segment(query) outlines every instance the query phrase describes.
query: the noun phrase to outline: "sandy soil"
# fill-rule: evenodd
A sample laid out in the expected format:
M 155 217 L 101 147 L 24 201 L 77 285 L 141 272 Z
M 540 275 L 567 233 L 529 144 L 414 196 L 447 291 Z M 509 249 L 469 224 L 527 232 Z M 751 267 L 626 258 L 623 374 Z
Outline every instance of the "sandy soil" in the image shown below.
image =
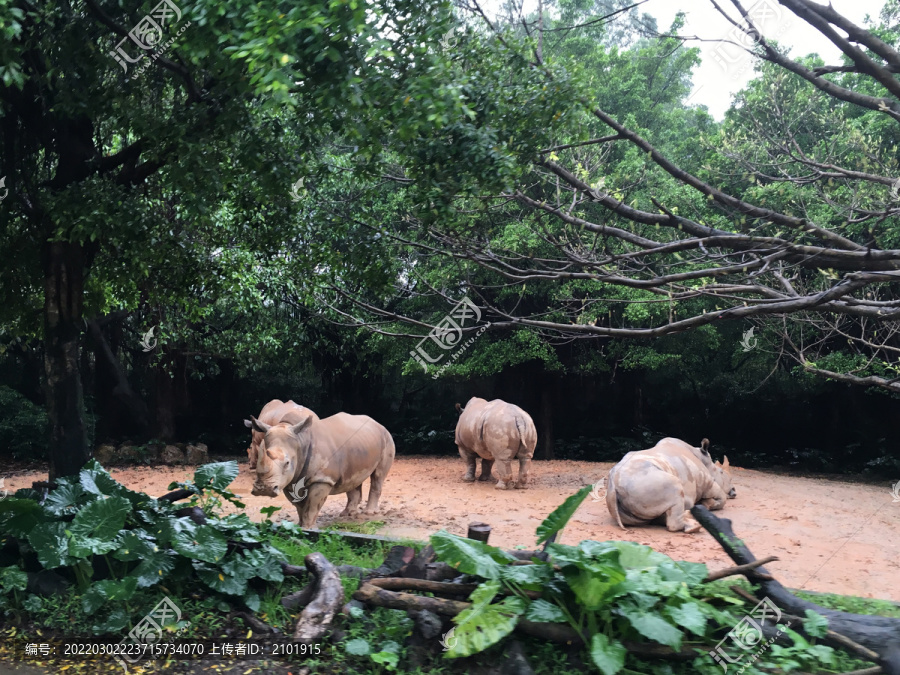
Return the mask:
M 890 488 L 823 479 L 790 477 L 733 467 L 737 498 L 729 501 L 721 515 L 733 520 L 735 531 L 758 557 L 777 555 L 781 560 L 768 566 L 787 587 L 900 601 L 900 503 L 894 503 Z M 373 518 L 387 522 L 380 534 L 422 539 L 440 528 L 463 535 L 469 522 L 480 521 L 493 525 L 490 543 L 504 547 L 535 546 L 534 530 L 543 518 L 576 490 L 605 476 L 612 464 L 568 461 L 533 462 L 533 483 L 525 490 L 498 491 L 489 483 L 462 483 L 464 467 L 460 458 L 400 456 L 396 460 L 384 488 L 380 513 Z M 674 534 L 657 525 L 623 531 L 615 525 L 604 502 L 587 498 L 562 534 L 563 543 L 576 543 L 581 540 L 629 540 L 648 545 L 676 559 L 705 562 L 713 569 L 730 566 L 730 561 L 707 533 Z M 169 482 L 193 477 L 192 467 L 143 467 L 111 470 L 112 475 L 127 486 L 157 496 L 166 493 Z M 282 495 L 275 499 L 250 496 L 252 476 L 245 461 L 231 489 L 242 496 L 251 519 L 262 520 L 259 508 L 272 505 L 285 507 L 273 517 L 297 519 L 295 509 Z M 318 519 L 319 528 L 335 523 L 347 500 L 342 494 L 328 499 Z M 46 476 L 33 472 L 6 477 L 6 488 L 14 491 Z

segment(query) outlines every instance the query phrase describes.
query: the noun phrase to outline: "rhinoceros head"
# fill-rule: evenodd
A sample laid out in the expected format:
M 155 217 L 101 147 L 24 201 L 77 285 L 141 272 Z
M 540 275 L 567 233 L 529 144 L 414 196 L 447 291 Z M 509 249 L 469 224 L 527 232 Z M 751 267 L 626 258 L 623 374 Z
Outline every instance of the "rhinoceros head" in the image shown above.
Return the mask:
M 297 469 L 302 463 L 310 449 L 310 439 L 302 432 L 309 427 L 313 420 L 311 416 L 296 424 L 284 423 L 268 425 L 251 416 L 253 429 L 264 435 L 256 465 L 256 479 L 251 491 L 252 495 L 275 497 L 294 480 Z
M 726 455 L 722 463 L 716 461 L 711 471 L 714 480 L 731 499 L 736 498 L 736 491 L 733 485 L 730 473 L 730 464 Z

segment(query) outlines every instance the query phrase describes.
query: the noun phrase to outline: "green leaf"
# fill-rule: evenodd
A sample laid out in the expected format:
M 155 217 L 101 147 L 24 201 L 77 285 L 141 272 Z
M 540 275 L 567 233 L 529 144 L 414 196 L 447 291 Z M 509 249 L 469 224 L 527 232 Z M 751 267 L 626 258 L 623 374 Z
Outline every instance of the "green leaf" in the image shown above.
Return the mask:
M 601 633 L 597 633 L 592 636 L 590 647 L 590 656 L 594 663 L 604 675 L 615 675 L 623 669 L 626 655 L 626 649 L 621 643 L 615 640 L 611 640 L 605 635 Z
M 69 539 L 65 531 L 66 523 L 60 522 L 42 523 L 34 528 L 27 536 L 29 542 L 36 553 L 39 561 L 45 569 L 52 569 L 64 565 L 69 565 L 73 560 L 69 555 Z
M 470 598 L 472 605 L 454 618 L 453 636 L 455 640 L 445 655 L 449 658 L 465 657 L 483 651 L 501 640 L 512 632 L 519 618 L 525 611 L 528 605 L 527 601 L 516 596 L 509 596 L 499 603 L 490 604 L 501 588 L 500 581 L 491 580 L 483 583 L 473 592 Z
M 543 599 L 538 598 L 532 601 L 524 618 L 530 621 L 536 622 L 553 623 L 567 623 L 567 618 L 561 608 L 554 604 Z
M 239 473 L 239 468 L 237 462 L 233 460 L 232 461 L 212 463 L 201 466 L 195 471 L 194 482 L 197 487 L 202 489 L 211 487 L 217 490 L 225 490 L 237 477 Z
M 488 579 L 496 579 L 500 577 L 501 564 L 505 565 L 515 560 L 514 557 L 497 548 L 472 539 L 457 536 L 442 530 L 431 536 L 430 541 L 439 559 L 449 564 L 461 572 L 467 574 L 473 574 Z
M 669 605 L 665 609 L 666 615 L 679 625 L 702 637 L 706 632 L 706 618 L 702 611 L 700 603 L 688 601 L 676 606 Z
M 24 591 L 27 587 L 27 574 L 17 566 L 0 568 L 0 592 L 7 593 L 11 591 Z
M 200 579 L 211 588 L 216 591 L 226 594 L 243 596 L 246 592 L 247 588 L 247 578 L 244 576 L 237 576 L 228 573 L 218 568 L 211 568 L 200 563 L 195 563 L 195 568 Z
M 592 486 L 588 485 L 583 488 L 573 495 L 568 498 L 543 521 L 538 527 L 536 531 L 537 537 L 537 544 L 541 544 L 563 529 L 582 502 L 592 490 Z
M 812 637 L 826 637 L 828 629 L 828 619 L 813 610 L 807 609 L 803 621 L 803 631 Z
M 6 533 L 19 538 L 26 537 L 41 523 L 47 520 L 40 504 L 36 500 L 10 497 L 0 500 L 0 532 Z
M 361 638 L 357 638 L 347 642 L 345 645 L 345 651 L 349 654 L 356 656 L 363 656 L 371 653 L 369 642 L 366 640 Z
M 74 513 L 77 509 L 80 497 L 87 494 L 80 484 L 65 484 L 58 487 L 49 493 L 43 505 L 46 510 L 53 515 L 58 516 L 68 515 Z
M 136 579 L 139 587 L 144 588 L 152 586 L 164 579 L 175 567 L 177 559 L 176 554 L 170 551 L 161 551 L 149 553 L 143 557 L 140 563 L 130 574 Z
M 130 618 L 124 607 L 117 607 L 111 611 L 109 615 L 103 620 L 92 626 L 91 630 L 97 635 L 101 635 L 109 633 L 116 633 L 123 630 L 128 624 Z
M 227 539 L 210 525 L 200 525 L 193 532 L 187 531 L 177 532 L 172 537 L 172 547 L 180 554 L 193 559 L 211 563 L 217 563 L 222 559 L 227 551 Z
M 105 545 L 111 543 L 118 537 L 124 526 L 127 515 L 131 512 L 131 504 L 127 499 L 117 496 L 112 496 L 94 501 L 81 508 L 68 528 L 75 537 L 76 545 L 80 548 L 93 548 L 99 542 Z M 96 553 L 105 553 L 112 548 L 108 548 L 103 551 L 92 551 Z
M 134 594 L 137 587 L 137 580 L 133 577 L 127 577 L 121 580 L 105 580 L 94 582 L 82 597 L 82 606 L 84 613 L 89 615 L 94 613 L 102 606 L 108 602 L 119 604 L 125 604 Z
M 247 607 L 251 610 L 255 612 L 259 610 L 261 603 L 259 595 L 254 591 L 248 591 L 244 596 L 243 600 Z
M 527 590 L 541 590 L 552 577 L 553 574 L 552 569 L 549 565 L 542 563 L 537 564 L 508 566 L 501 568 L 501 579 L 506 582 L 519 586 Z
M 642 635 L 676 650 L 680 649 L 683 635 L 681 631 L 657 614 L 642 611 L 634 607 L 620 606 L 617 611 L 627 618 L 632 627 Z

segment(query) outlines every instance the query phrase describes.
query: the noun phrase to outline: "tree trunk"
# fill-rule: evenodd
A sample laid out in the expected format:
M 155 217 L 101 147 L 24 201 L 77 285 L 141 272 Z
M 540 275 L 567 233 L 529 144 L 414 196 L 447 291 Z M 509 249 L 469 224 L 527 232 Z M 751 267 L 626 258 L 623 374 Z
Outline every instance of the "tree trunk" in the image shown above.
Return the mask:
M 155 419 L 155 427 L 154 436 L 164 441 L 173 441 L 175 436 L 174 401 L 174 381 L 167 371 L 166 365 L 170 359 L 167 358 L 156 365 L 155 372 L 155 395 L 154 399 Z
M 85 265 L 83 248 L 78 244 L 62 242 L 47 242 L 43 250 L 44 284 L 44 353 L 46 381 L 47 410 L 50 427 L 50 460 L 49 477 L 51 481 L 59 477 L 76 474 L 91 457 L 85 421 L 84 397 L 79 368 L 79 343 L 82 324 L 83 289 Z
M 554 448 L 552 390 L 553 379 L 549 378 L 541 378 L 540 404 L 537 427 L 538 435 L 538 442 L 535 454 L 535 459 L 546 460 L 551 460 L 555 458 Z

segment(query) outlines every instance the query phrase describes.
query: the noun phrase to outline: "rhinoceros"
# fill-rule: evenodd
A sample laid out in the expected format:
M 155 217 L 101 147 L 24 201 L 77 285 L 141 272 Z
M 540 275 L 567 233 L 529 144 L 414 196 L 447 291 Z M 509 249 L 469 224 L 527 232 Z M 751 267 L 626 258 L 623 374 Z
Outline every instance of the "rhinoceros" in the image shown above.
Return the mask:
M 476 457 L 482 457 L 480 481 L 492 480 L 491 468 L 496 460 L 500 478 L 495 487 L 500 490 L 512 486 L 521 489 L 525 488 L 528 480 L 528 471 L 537 441 L 537 433 L 531 417 L 519 407 L 498 399 L 490 401 L 473 396 L 463 409 L 457 402 L 456 408 L 460 415 L 456 428 L 455 439 L 459 452 L 468 467 L 462 480 L 469 482 L 475 481 Z M 519 463 L 518 481 L 512 481 L 511 461 L 518 459 Z
M 686 513 L 699 502 L 711 510 L 723 509 L 726 499 L 736 497 L 736 492 L 732 484 L 727 456 L 723 464 L 713 463 L 708 451 L 709 441 L 703 438 L 700 449 L 676 438 L 664 438 L 652 449 L 628 452 L 621 461 L 613 467 L 608 476 L 606 500 L 609 511 L 623 530 L 623 522 L 632 525 L 645 524 L 664 517 L 668 531 L 696 532 L 701 526 L 694 521 L 686 522 Z
M 273 399 L 263 407 L 258 418 L 261 422 L 271 425 L 279 423 L 284 420 L 299 423 L 306 415 L 319 419 L 313 411 L 298 404 L 291 400 L 286 402 L 277 399 Z M 247 449 L 250 470 L 255 470 L 260 447 L 265 435 L 253 429 L 251 420 L 244 419 L 245 426 L 251 429 L 251 445 Z
M 395 454 L 394 442 L 387 429 L 368 416 L 339 413 L 323 419 L 311 415 L 294 424 L 286 421 L 271 426 L 251 416 L 252 428 L 265 436 L 256 468 L 256 479 L 251 491 L 253 495 L 275 497 L 279 490 L 296 505 L 300 527 L 313 527 L 328 495 L 347 493 L 348 501 L 340 516 L 350 515 L 362 501 L 362 482 L 371 477 L 366 514 L 376 513 L 384 481 L 392 465 Z

